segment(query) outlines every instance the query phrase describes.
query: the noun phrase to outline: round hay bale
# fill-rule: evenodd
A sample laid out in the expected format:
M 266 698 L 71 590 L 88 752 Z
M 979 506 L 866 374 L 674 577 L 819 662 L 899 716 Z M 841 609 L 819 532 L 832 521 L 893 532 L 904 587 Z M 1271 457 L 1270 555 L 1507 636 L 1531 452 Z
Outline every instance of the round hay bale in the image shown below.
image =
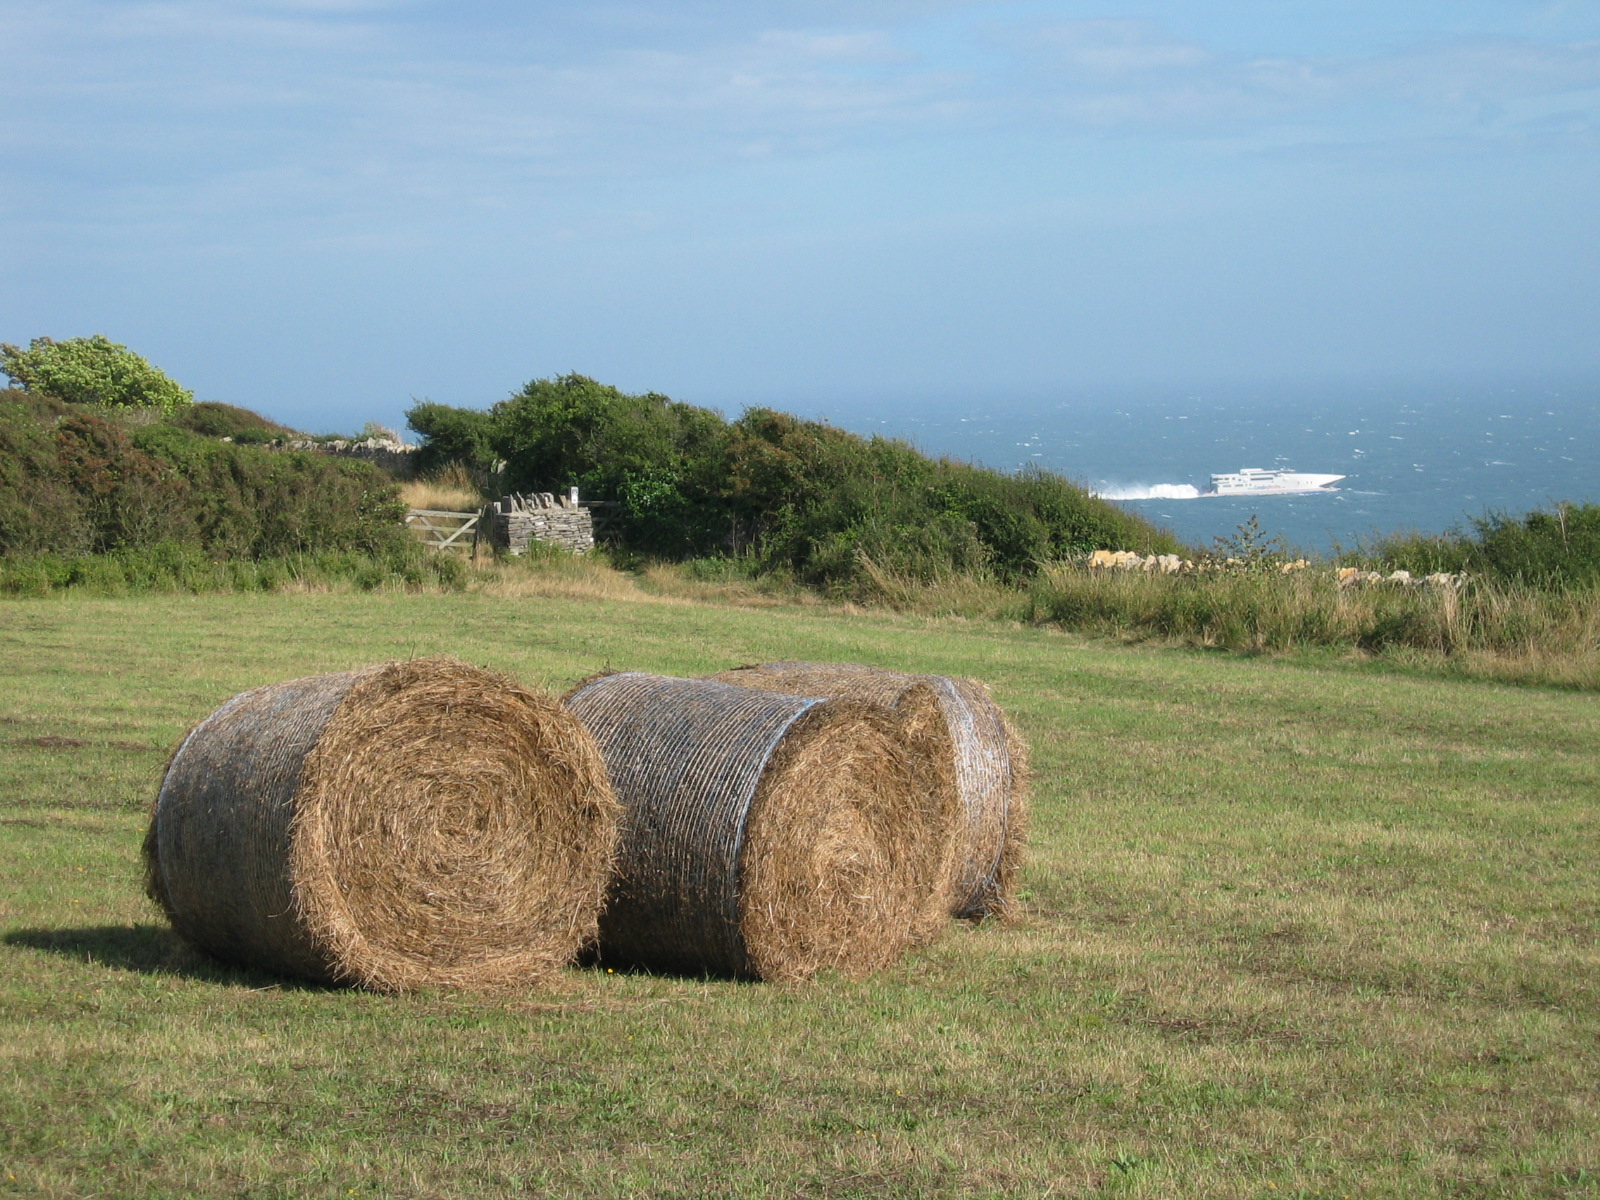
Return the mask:
M 603 960 L 769 980 L 798 981 L 830 968 L 859 976 L 892 962 L 923 935 L 928 898 L 938 885 L 954 814 L 924 787 L 902 724 L 879 707 L 630 672 L 599 677 L 575 688 L 565 703 L 593 732 L 624 810 L 617 869 L 600 922 L 599 953 Z
M 1006 917 L 1010 914 L 1015 878 L 1023 860 L 1028 812 L 1028 757 L 1025 743 L 980 681 L 935 675 L 914 675 L 851 663 L 781 662 L 736 668 L 710 677 L 731 684 L 803 695 L 854 699 L 888 706 L 900 711 L 921 706 L 925 687 L 933 690 L 944 729 L 938 752 L 951 760 L 961 813 L 947 890 L 950 914 L 961 918 Z
M 238 694 L 194 728 L 177 748 L 156 799 L 144 848 L 149 889 L 183 937 L 218 958 L 326 983 L 354 983 L 385 992 L 432 986 L 495 990 L 534 983 L 574 957 L 592 939 L 613 856 L 620 813 L 592 737 L 555 699 L 527 691 L 504 677 L 453 660 L 433 658 L 283 682 Z

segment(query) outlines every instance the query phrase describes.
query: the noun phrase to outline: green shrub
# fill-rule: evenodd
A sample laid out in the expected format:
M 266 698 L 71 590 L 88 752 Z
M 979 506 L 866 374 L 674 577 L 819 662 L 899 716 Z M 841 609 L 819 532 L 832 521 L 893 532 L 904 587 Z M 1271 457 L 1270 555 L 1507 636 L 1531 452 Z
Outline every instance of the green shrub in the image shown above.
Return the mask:
M 1553 511 L 1533 511 L 1519 518 L 1498 514 L 1475 522 L 1477 537 L 1477 555 L 1486 570 L 1502 580 L 1544 588 L 1578 586 L 1600 582 L 1600 504 L 1562 504 Z
M 57 342 L 47 337 L 34 338 L 26 350 L 10 344 L 0 344 L 0 369 L 25 391 L 47 395 L 75 404 L 156 408 L 169 413 L 192 402 L 193 395 L 139 355 L 99 334 Z
M 1475 577 L 1545 589 L 1562 589 L 1600 584 L 1600 505 L 1562 503 L 1552 511 L 1536 510 L 1520 516 L 1495 513 L 1473 520 L 1470 531 L 1456 530 L 1441 535 L 1401 534 L 1373 543 L 1351 558 L 1390 570 L 1403 568 L 1417 575 L 1464 572 Z
M 201 545 L 214 555 L 263 559 L 327 549 L 382 553 L 409 544 L 403 525 L 405 506 L 394 481 L 369 463 L 310 452 L 271 450 L 255 446 L 218 442 L 166 424 L 138 430 L 132 439 L 137 447 L 167 464 L 186 482 Z
M 12 410 L 18 417 L 29 417 L 39 424 L 53 424 L 60 419 L 77 411 L 73 406 L 53 396 L 23 390 L 19 388 L 0 389 L 0 406 L 18 406 Z
M 745 413 L 730 429 L 728 494 L 735 519 L 767 562 L 787 566 L 814 582 L 839 583 L 856 576 L 863 556 L 898 577 L 930 581 L 964 573 L 990 573 L 1007 582 L 1031 577 L 1043 562 L 1099 547 L 1167 551 L 1178 549 L 1174 539 L 1055 475 L 1031 468 L 1013 476 L 949 460 L 931 460 L 900 440 L 857 435 L 769 410 L 757 409 Z
M 306 452 L 285 452 L 214 440 L 164 422 L 133 429 L 79 407 L 58 421 L 43 420 L 33 407 L 5 399 L 0 400 L 0 555 L 52 552 L 69 555 L 170 545 L 189 546 L 211 559 L 270 559 L 330 549 L 382 555 L 404 550 L 411 544 L 402 522 L 405 509 L 395 482 L 369 463 Z
M 211 401 L 202 401 L 190 405 L 178 411 L 170 420 L 174 426 L 211 438 L 227 438 L 239 444 L 258 444 L 283 440 L 296 436 L 296 431 L 242 407 Z
M 24 554 L 53 549 L 70 553 L 88 550 L 93 536 L 81 499 L 70 483 L 60 461 L 55 429 L 39 420 L 32 407 L 14 399 L 23 393 L 9 392 L 0 397 L 0 554 Z
M 82 414 L 65 418 L 56 429 L 58 456 L 64 476 L 77 495 L 92 532 L 90 550 L 101 551 L 173 541 L 195 541 L 196 530 L 187 483 L 168 465 L 135 448 L 124 429 L 100 417 Z

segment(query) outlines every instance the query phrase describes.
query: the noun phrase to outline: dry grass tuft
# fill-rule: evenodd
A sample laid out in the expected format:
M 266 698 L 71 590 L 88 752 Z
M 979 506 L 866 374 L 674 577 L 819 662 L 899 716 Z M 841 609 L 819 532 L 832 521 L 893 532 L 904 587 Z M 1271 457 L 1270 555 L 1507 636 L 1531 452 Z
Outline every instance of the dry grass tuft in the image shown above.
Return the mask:
M 752 576 L 731 570 L 719 574 L 708 571 L 708 564 L 703 561 L 687 563 L 650 563 L 640 573 L 641 584 L 652 593 L 664 597 L 699 603 L 724 605 L 743 608 L 818 607 L 827 605 L 829 601 L 814 590 L 808 589 L 781 575 Z
M 217 957 L 323 982 L 351 982 L 384 992 L 436 986 L 493 991 L 537 982 L 571 959 L 595 934 L 598 910 L 614 852 L 618 809 L 592 738 L 558 703 L 481 669 L 437 657 L 254 688 L 235 697 L 190 731 L 173 757 L 155 803 L 144 847 L 150 890 L 184 938 Z
M 930 898 L 942 884 L 953 812 L 926 787 L 902 722 L 877 705 L 799 697 L 702 680 L 624 673 L 599 677 L 576 688 L 566 702 L 594 733 L 625 811 L 617 872 L 600 927 L 600 953 L 606 960 L 782 981 L 805 979 L 826 968 L 860 976 L 891 963 L 927 933 Z
M 655 596 L 641 591 L 634 576 L 613 567 L 602 554 L 572 555 L 560 550 L 519 559 L 500 560 L 485 570 L 473 590 L 487 596 L 505 599 L 528 598 L 569 598 L 642 603 L 688 603 Z
M 486 499 L 473 481 L 470 472 L 459 463 L 453 463 L 428 477 L 405 482 L 400 485 L 401 497 L 410 508 L 457 512 L 472 512 L 482 507 Z

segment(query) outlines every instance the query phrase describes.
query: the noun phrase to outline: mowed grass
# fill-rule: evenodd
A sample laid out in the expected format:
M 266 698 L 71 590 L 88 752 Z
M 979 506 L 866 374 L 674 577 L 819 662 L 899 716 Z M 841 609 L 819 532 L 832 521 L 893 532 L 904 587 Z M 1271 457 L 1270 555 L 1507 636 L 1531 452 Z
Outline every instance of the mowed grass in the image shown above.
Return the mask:
M 1086 1196 L 1600 1196 L 1600 1002 L 1596 953 L 1600 707 L 1587 695 L 1230 656 L 1106 646 L 1035 628 L 788 608 L 734 608 L 642 597 L 351 594 L 4 601 L 0 618 L 0 1196 Z M 985 678 L 1031 740 L 1038 776 L 1023 918 L 1012 928 L 959 926 L 882 976 L 790 988 L 574 968 L 555 988 L 500 1001 L 439 992 L 397 998 L 312 988 L 209 963 L 179 948 L 140 891 L 136 846 L 166 756 L 185 728 L 238 689 L 298 675 L 429 653 L 450 653 L 557 690 L 607 667 L 692 674 L 772 658 L 846 659 Z

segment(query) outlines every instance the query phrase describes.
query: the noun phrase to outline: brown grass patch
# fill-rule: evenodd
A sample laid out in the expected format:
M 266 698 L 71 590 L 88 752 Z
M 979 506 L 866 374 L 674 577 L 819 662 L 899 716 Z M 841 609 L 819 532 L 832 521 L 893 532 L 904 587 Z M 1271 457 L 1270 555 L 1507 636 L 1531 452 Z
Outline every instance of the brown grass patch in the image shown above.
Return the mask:
M 149 752 L 157 748 L 148 745 L 122 740 L 97 741 L 93 740 L 52 735 L 14 739 L 9 743 L 15 746 L 42 749 L 110 749 L 127 752 Z
M 558 553 L 529 559 L 514 559 L 495 563 L 473 588 L 480 594 L 499 599 L 542 598 L 570 598 L 641 603 L 684 604 L 688 602 L 651 595 L 641 591 L 634 577 L 613 567 L 599 554 L 581 556 Z
M 410 508 L 457 512 L 475 512 L 485 504 L 485 497 L 473 480 L 469 471 L 459 463 L 453 463 L 425 478 L 400 483 L 400 496 Z

